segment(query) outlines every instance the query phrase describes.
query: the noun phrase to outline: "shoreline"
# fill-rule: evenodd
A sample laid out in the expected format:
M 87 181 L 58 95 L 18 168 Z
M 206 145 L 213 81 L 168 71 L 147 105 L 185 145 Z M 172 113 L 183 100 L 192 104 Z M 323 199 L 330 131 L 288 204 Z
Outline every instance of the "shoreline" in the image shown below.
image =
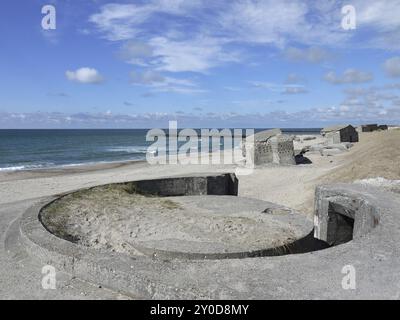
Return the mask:
M 142 140 L 142 136 L 138 141 L 127 144 L 124 142 L 118 143 L 118 140 L 110 142 L 105 130 L 100 129 L 99 132 L 103 132 L 101 136 L 106 140 L 97 139 L 97 145 L 90 151 L 89 155 L 84 154 L 84 158 L 80 157 L 79 152 L 83 153 L 86 149 L 76 149 L 75 145 L 72 149 L 68 146 L 64 147 L 60 145 L 60 141 L 56 140 L 49 144 L 49 149 L 39 149 L 36 147 L 30 148 L 26 151 L 24 145 L 12 143 L 6 139 L 14 134 L 22 141 L 16 140 L 20 143 L 24 143 L 32 138 L 28 136 L 24 137 L 17 133 L 23 130 L 9 130 L 11 133 L 5 135 L 4 140 L 2 140 L 1 131 L 6 131 L 6 129 L 0 129 L 0 150 L 8 150 L 9 147 L 11 152 L 5 152 L 0 165 L 0 175 L 21 171 L 26 172 L 40 172 L 44 170 L 63 170 L 70 167 L 75 168 L 80 167 L 89 169 L 94 166 L 104 165 L 107 166 L 115 164 L 146 161 L 146 154 L 148 149 L 153 143 L 146 145 Z M 294 129 L 288 128 L 289 131 L 281 131 L 285 134 L 294 137 L 317 136 L 320 134 L 312 128 Z M 40 135 L 34 137 L 37 145 L 43 137 Z M 78 152 L 78 156 L 75 155 L 69 156 L 68 152 Z M 113 152 L 118 152 L 118 154 L 113 155 Z M 91 128 L 86 131 L 93 131 Z M 62 132 L 67 130 L 60 129 Z M 181 147 L 184 143 L 177 146 Z M 30 131 L 30 128 L 25 131 Z M 237 147 L 234 144 L 233 148 Z
M 41 168 L 29 169 L 13 170 L 9 170 L 0 171 L 0 182 L 11 181 L 15 180 L 32 179 L 42 177 L 50 177 L 62 175 L 85 173 L 121 168 L 129 166 L 133 166 L 146 165 L 148 161 L 144 160 L 127 160 L 129 161 L 124 161 L 104 162 L 70 165 L 54 167 Z
M 346 152 L 332 156 L 323 156 L 318 152 L 307 152 L 306 156 L 311 163 L 288 166 L 270 165 L 256 167 L 251 174 L 238 176 L 240 196 L 248 197 L 272 202 L 292 208 L 307 215 L 311 215 L 313 210 L 312 203 L 316 186 L 323 183 L 342 182 L 371 178 L 400 179 L 400 171 L 393 164 L 400 160 L 400 130 L 390 130 L 385 132 L 365 133 L 360 134 L 360 142 Z M 110 163 L 90 164 L 86 165 L 57 168 L 8 172 L 0 172 L 0 206 L 8 203 L 46 196 L 50 196 L 78 189 L 117 182 L 154 179 L 186 175 L 234 172 L 235 165 L 194 164 L 182 165 L 183 164 L 152 165 L 145 161 L 134 160 Z M 319 143 L 318 139 L 296 143 L 299 150 L 309 144 Z

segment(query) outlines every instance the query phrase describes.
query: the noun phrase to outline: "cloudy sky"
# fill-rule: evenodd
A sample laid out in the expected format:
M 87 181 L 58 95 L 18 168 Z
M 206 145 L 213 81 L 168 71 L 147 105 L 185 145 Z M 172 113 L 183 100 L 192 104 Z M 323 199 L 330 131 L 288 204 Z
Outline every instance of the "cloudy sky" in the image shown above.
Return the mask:
M 364 122 L 400 123 L 400 0 L 350 0 L 345 1 L 255 0 L 123 0 L 112 2 L 100 0 L 2 0 L 0 7 L 0 128 L 92 128 L 167 127 L 169 120 L 178 120 L 179 126 L 203 127 L 322 127 L 328 124 L 350 122 L 356 124 Z M 56 10 L 56 30 L 42 29 L 42 6 L 52 4 Z M 343 5 L 352 5 L 356 10 L 356 29 L 346 30 L 342 27 Z

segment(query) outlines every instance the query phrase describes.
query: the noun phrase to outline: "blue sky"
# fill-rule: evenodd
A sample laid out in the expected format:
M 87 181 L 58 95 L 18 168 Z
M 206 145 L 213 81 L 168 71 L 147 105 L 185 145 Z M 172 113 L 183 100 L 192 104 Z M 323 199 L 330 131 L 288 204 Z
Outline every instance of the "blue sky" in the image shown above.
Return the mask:
M 195 0 L 104 1 L 100 0 L 73 1 L 3 0 L 0 9 L 0 34 L 2 41 L 0 49 L 0 128 L 103 128 L 166 127 L 169 120 L 178 120 L 179 126 L 202 127 L 321 127 L 327 124 L 348 122 L 356 124 L 364 122 L 400 123 L 400 0 L 369 1 L 363 0 L 345 1 L 255 0 L 217 1 Z M 43 16 L 42 7 L 48 3 L 56 7 L 56 30 L 43 30 L 41 23 Z M 342 6 L 351 4 L 356 10 L 356 30 L 342 29 Z

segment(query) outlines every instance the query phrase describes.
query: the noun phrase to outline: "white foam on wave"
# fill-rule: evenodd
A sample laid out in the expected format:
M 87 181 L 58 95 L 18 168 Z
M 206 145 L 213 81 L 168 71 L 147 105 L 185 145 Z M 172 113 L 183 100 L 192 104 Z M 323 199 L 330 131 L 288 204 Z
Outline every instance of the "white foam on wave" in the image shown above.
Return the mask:
M 117 152 L 134 153 L 139 153 L 146 154 L 147 152 L 147 147 L 111 147 L 113 148 L 109 148 L 105 151 L 110 152 Z
M 14 171 L 21 170 L 25 169 L 25 166 L 13 166 L 15 167 L 10 167 L 0 168 L 0 172 Z
M 50 164 L 42 165 L 44 164 L 39 164 L 37 165 L 28 165 L 12 166 L 0 168 L 0 172 L 18 171 L 25 170 L 30 170 L 47 168 L 54 164 Z

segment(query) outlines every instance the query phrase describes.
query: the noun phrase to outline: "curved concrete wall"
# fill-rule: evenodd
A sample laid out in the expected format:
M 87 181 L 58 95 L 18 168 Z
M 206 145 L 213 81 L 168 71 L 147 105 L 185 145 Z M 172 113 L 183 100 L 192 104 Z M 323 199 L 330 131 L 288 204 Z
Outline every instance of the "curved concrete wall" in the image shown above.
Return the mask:
M 371 187 L 339 184 L 338 185 L 322 186 L 317 189 L 315 228 L 317 237 L 339 245 L 320 251 L 284 256 L 218 260 L 159 260 L 146 257 L 132 258 L 122 254 L 95 251 L 80 247 L 49 234 L 39 222 L 38 216 L 41 206 L 52 199 L 47 199 L 41 204 L 27 211 L 20 223 L 21 237 L 28 252 L 44 261 L 70 273 L 75 276 L 136 297 L 159 299 L 290 299 L 391 299 L 400 297 L 400 275 L 397 271 L 400 266 L 400 253 L 398 244 L 400 240 L 400 198 L 394 194 Z M 356 287 L 351 291 L 343 287 L 343 270 L 344 266 L 352 266 L 356 273 Z M 346 241 L 338 242 L 338 226 L 344 226 L 344 236 L 348 236 L 351 229 L 351 239 L 344 237 Z M 329 218 L 335 215 L 346 216 L 344 225 L 338 220 L 330 226 Z M 353 227 L 349 229 L 349 218 L 354 220 Z
M 132 182 L 134 188 L 136 192 L 160 196 L 177 196 L 200 195 L 232 195 L 237 196 L 238 192 L 238 180 L 233 172 L 232 174 L 227 174 L 204 176 L 167 178 L 163 179 L 144 180 Z

